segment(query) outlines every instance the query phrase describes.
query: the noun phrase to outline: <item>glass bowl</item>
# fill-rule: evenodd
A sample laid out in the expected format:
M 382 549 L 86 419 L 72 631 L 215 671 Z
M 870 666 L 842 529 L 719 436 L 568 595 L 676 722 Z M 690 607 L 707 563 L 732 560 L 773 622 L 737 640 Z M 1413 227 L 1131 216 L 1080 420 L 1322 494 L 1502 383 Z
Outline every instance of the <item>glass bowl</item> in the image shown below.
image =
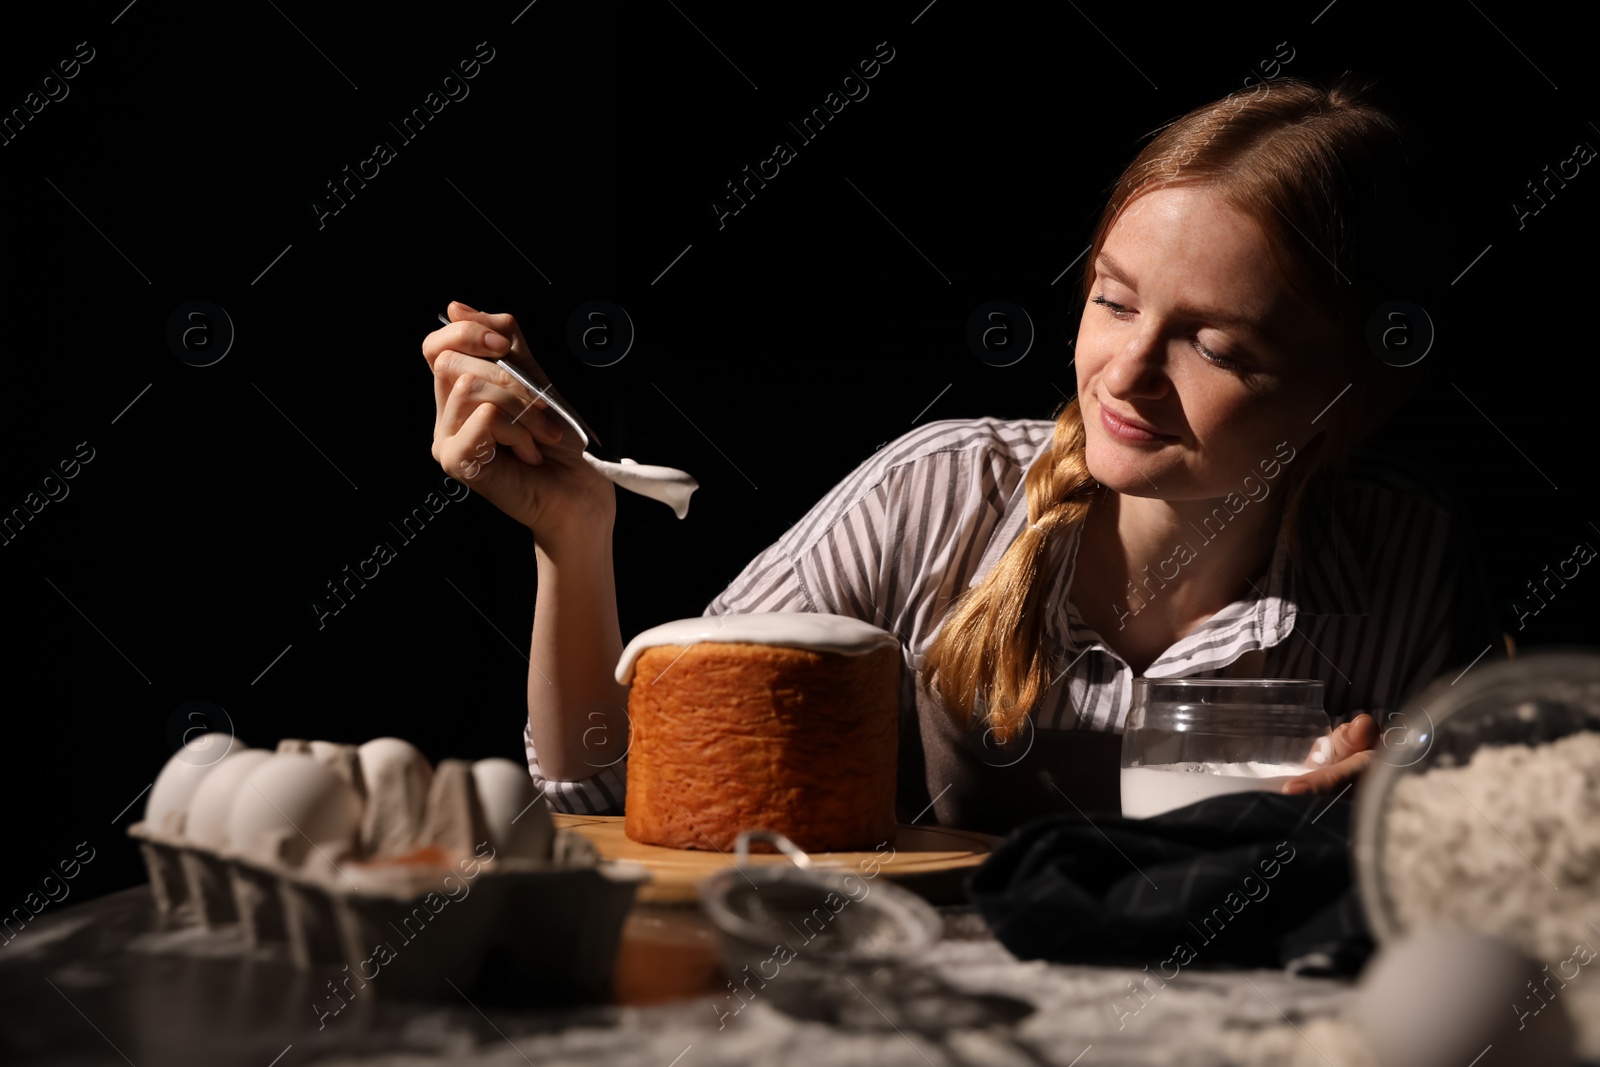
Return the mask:
M 1595 848 L 1560 830 L 1575 793 L 1594 798 L 1593 782 L 1600 779 L 1600 761 L 1554 776 L 1548 769 L 1479 780 L 1508 799 L 1506 803 L 1485 805 L 1468 780 L 1436 795 L 1441 800 L 1426 817 L 1418 812 L 1416 798 L 1396 804 L 1397 790 L 1419 798 L 1417 787 L 1401 784 L 1434 770 L 1467 767 L 1481 747 L 1516 745 L 1544 746 L 1578 734 L 1600 732 L 1600 653 L 1590 650 L 1551 650 L 1470 669 L 1464 677 L 1438 679 L 1381 726 L 1374 759 L 1355 794 L 1353 850 L 1360 897 L 1372 933 L 1379 943 L 1395 941 L 1411 927 L 1451 918 L 1535 952 L 1561 942 L 1560 917 L 1550 913 L 1562 902 L 1560 885 L 1582 889 L 1584 868 L 1600 858 Z M 1429 827 L 1431 839 L 1422 843 L 1432 854 L 1416 866 L 1396 871 L 1388 837 L 1416 842 L 1419 825 Z
M 1141 679 L 1134 679 L 1134 702 L 1123 733 L 1121 768 L 1122 815 L 1126 818 L 1146 818 L 1220 794 L 1254 790 L 1278 791 L 1284 782 L 1314 767 L 1306 762 L 1318 741 L 1331 735 L 1330 722 L 1322 704 L 1322 682 L 1303 679 Z

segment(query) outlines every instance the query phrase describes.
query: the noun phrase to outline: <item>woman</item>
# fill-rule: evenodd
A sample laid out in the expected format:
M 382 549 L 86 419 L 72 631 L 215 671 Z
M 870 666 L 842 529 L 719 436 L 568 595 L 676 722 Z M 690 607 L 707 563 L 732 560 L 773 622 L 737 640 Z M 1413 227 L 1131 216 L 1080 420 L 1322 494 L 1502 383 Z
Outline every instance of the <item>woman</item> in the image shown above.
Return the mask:
M 1157 133 L 1115 185 L 1085 261 L 1084 306 L 1075 348 L 1078 393 L 1052 420 L 951 420 L 923 426 L 880 449 L 744 570 L 705 612 L 824 611 L 860 617 L 897 633 L 904 649 L 899 813 L 907 821 L 934 809 L 938 822 L 999 832 L 1034 814 L 1067 806 L 1116 811 L 1117 751 L 1135 677 L 1320 677 L 1337 730 L 1328 763 L 1287 789 L 1342 789 L 1364 769 L 1386 716 L 1469 649 L 1496 639 L 1464 533 L 1426 478 L 1354 449 L 1397 406 L 1410 385 L 1368 347 L 1367 328 L 1374 308 L 1418 289 L 1412 254 L 1421 249 L 1398 125 L 1348 82 L 1327 90 L 1282 78 L 1199 108 Z M 558 460 L 559 424 L 528 403 L 492 359 L 525 342 L 513 319 L 452 304 L 451 323 L 422 344 L 436 378 L 435 459 L 534 532 L 538 574 L 526 741 L 531 771 L 561 810 L 620 811 L 627 694 L 611 677 L 621 648 L 611 561 L 614 490 L 568 452 Z M 510 446 L 520 462 L 476 463 L 495 443 Z

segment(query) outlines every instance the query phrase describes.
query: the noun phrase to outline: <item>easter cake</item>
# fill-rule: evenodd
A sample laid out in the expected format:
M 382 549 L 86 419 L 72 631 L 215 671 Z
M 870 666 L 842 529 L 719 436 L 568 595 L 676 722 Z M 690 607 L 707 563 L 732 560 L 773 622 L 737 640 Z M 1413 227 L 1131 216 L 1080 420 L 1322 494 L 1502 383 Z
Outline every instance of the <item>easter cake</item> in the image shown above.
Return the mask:
M 807 852 L 870 850 L 894 838 L 901 652 L 898 640 L 887 631 L 857 619 L 823 613 L 770 613 L 703 617 L 667 623 L 642 632 L 627 645 L 616 672 L 618 682 L 629 686 L 630 743 L 627 768 L 626 836 L 639 843 L 686 849 L 731 850 L 740 830 L 777 830 Z

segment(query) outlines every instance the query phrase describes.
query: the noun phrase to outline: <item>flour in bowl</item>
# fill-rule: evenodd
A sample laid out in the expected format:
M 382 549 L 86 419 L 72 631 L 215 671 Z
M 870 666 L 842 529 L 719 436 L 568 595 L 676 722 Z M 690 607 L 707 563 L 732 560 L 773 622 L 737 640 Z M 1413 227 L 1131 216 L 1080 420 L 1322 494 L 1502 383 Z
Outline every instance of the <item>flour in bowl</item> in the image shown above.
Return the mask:
M 1393 789 L 1385 826 L 1384 864 L 1387 884 L 1398 918 L 1408 928 L 1447 918 L 1508 940 L 1545 961 L 1566 960 L 1579 940 L 1600 944 L 1588 920 L 1600 917 L 1595 898 L 1600 894 L 1600 733 L 1580 732 L 1544 745 L 1491 745 L 1478 748 L 1464 767 L 1438 767 L 1399 779 Z
M 1524 1024 L 1541 1013 L 1545 1001 L 1558 996 L 1577 1027 L 1576 1052 L 1586 1060 L 1600 1060 L 1600 978 L 1594 966 L 1600 941 L 1600 845 L 1600 733 L 1582 731 L 1543 745 L 1488 745 L 1478 748 L 1464 767 L 1438 767 L 1399 779 L 1389 797 L 1382 857 L 1385 886 L 1400 924 L 1409 930 L 1448 919 L 1510 942 L 1542 962 L 1543 970 L 1528 975 L 1528 995 L 1510 1005 Z

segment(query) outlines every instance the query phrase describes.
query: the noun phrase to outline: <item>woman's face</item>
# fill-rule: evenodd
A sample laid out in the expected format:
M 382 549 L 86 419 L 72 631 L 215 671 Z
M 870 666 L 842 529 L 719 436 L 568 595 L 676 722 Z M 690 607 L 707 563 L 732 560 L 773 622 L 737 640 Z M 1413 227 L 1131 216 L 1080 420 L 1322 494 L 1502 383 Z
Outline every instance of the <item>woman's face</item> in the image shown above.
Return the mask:
M 1219 498 L 1260 483 L 1264 461 L 1281 460 L 1325 429 L 1331 419 L 1324 412 L 1347 384 L 1337 370 L 1333 328 L 1290 290 L 1278 272 L 1259 227 L 1205 186 L 1187 186 L 1151 191 L 1127 204 L 1091 269 L 1095 284 L 1080 323 L 1075 356 L 1090 473 L 1102 484 L 1121 493 L 1172 500 Z

